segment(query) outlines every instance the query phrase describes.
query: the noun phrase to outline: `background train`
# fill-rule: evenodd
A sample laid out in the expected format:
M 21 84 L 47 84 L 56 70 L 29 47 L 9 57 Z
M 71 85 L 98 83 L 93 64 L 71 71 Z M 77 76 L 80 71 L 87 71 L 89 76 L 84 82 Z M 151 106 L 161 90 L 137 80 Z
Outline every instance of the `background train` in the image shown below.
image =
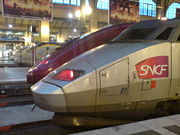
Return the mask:
M 56 49 L 61 46 L 61 44 L 52 42 L 43 42 L 31 47 L 25 47 L 22 49 L 16 52 L 14 56 L 14 62 L 18 64 L 25 65 L 33 65 L 38 62 L 44 57 L 51 53 Z
M 180 19 L 175 19 L 166 21 L 154 20 L 143 21 L 131 26 L 124 32 L 119 35 L 113 42 L 99 46 L 73 59 L 67 63 L 61 66 L 37 83 L 31 87 L 35 103 L 41 108 L 47 110 L 55 112 L 54 118 L 54 122 L 65 126 L 78 126 L 101 125 L 106 125 L 113 124 L 109 121 L 123 120 L 127 121 L 144 119 L 153 114 L 159 114 L 157 115 L 179 112 L 180 108 L 180 63 L 179 59 L 180 53 Z
M 101 29 L 95 32 L 89 34 L 83 35 L 79 38 L 71 41 L 64 45 L 65 46 L 61 48 L 56 51 L 49 56 L 44 59 L 29 70 L 27 76 L 27 81 L 30 83 L 35 83 L 44 77 L 53 70 L 63 64 L 67 62 L 73 58 L 81 54 L 82 53 L 87 51 L 104 43 L 113 39 L 125 29 L 131 25 L 133 24 L 119 24 L 117 25 L 109 26 Z
M 12 57 L 15 63 L 22 63 L 22 56 L 27 52 L 25 51 L 31 48 L 30 46 L 26 46 L 16 51 L 14 55 Z

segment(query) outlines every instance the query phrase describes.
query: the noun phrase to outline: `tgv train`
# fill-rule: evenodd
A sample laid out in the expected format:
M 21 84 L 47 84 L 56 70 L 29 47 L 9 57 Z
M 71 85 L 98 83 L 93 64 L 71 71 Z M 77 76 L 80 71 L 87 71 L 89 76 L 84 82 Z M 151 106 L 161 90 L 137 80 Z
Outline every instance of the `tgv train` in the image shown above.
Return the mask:
M 28 82 L 33 84 L 35 83 L 44 77 L 53 70 L 58 67 L 75 57 L 81 54 L 82 53 L 87 51 L 104 43 L 113 39 L 120 33 L 129 26 L 132 24 L 119 24 L 117 25 L 109 26 L 101 29 L 95 32 L 91 33 L 87 35 L 82 35 L 80 38 L 70 42 L 64 45 L 64 49 L 63 47 L 53 53 L 48 57 L 47 57 L 33 67 L 29 70 L 27 76 L 27 80 Z
M 20 64 L 33 65 L 41 60 L 42 58 L 51 53 L 57 48 L 61 46 L 59 43 L 48 42 L 44 42 L 42 43 L 35 45 L 37 46 L 29 47 L 25 48 L 17 52 L 14 56 L 14 62 Z
M 131 26 L 110 43 L 99 46 L 77 57 L 61 66 L 37 83 L 31 87 L 35 103 L 41 108 L 50 111 L 56 112 L 53 118 L 54 122 L 66 126 L 68 126 L 110 125 L 118 120 L 125 121 L 140 120 L 156 114 L 157 115 L 179 112 L 180 108 L 180 19 L 175 19 L 166 21 L 156 20 L 149 20 L 140 22 Z

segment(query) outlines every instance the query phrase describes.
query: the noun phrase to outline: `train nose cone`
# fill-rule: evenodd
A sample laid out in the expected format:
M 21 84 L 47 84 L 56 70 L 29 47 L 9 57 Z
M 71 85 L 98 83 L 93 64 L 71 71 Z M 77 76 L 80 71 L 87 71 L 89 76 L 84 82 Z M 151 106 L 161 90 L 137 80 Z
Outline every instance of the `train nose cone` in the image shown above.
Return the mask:
M 34 83 L 34 79 L 32 78 L 34 78 L 33 75 L 34 75 L 33 72 L 34 71 L 28 71 L 27 76 L 27 81 L 28 83 L 32 83 L 33 84 Z
M 35 68 L 33 67 L 28 71 L 27 76 L 27 82 L 33 84 L 37 83 L 38 81 L 44 77 L 43 75 L 42 77 L 42 73 L 44 73 L 36 67 Z
M 49 111 L 58 112 L 67 112 L 66 106 L 65 95 L 62 89 L 59 87 L 55 85 L 41 81 L 37 83 L 31 87 L 31 88 L 33 95 L 34 100 L 37 105 L 41 108 Z

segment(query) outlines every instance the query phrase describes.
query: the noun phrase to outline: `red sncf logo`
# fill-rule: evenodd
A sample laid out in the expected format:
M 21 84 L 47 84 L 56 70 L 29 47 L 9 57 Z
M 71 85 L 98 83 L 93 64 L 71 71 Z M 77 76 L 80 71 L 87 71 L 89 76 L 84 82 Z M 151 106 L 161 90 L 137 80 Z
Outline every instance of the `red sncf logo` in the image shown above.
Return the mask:
M 168 77 L 168 56 L 159 56 L 150 58 L 147 59 L 142 61 L 135 65 L 136 67 L 136 69 L 138 73 L 138 75 L 140 79 L 149 78 L 159 78 Z

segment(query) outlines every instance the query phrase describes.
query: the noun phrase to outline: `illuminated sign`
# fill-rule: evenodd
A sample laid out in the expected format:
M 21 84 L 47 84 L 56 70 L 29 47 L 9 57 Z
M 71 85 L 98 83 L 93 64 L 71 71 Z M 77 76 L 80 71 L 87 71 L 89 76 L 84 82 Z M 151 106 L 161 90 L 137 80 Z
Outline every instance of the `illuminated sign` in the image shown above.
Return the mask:
M 3 8 L 3 16 L 11 17 L 22 18 L 38 19 L 47 20 L 52 20 L 52 1 L 50 0 L 2 0 Z
M 111 24 L 128 23 L 133 23 L 138 22 L 140 21 L 139 10 L 139 2 L 137 2 L 129 0 L 110 0 L 110 4 L 109 19 L 109 23 Z

